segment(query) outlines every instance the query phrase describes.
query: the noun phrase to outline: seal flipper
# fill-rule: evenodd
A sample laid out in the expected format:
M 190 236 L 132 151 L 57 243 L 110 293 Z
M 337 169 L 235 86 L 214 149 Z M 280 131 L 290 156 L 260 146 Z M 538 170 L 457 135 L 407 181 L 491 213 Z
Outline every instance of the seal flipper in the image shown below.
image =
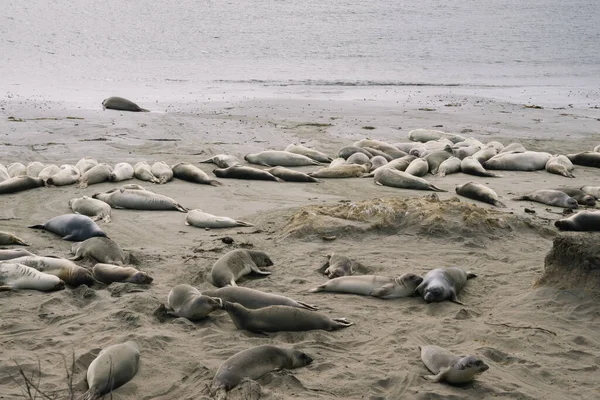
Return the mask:
M 77 236 L 74 234 L 69 234 L 67 235 L 62 238 L 63 240 L 74 241 L 80 241 L 73 239 Z
M 181 205 L 182 204 L 177 203 L 175 205 L 177 211 L 188 213 L 186 212 L 190 211 Z
M 20 238 L 13 235 L 14 244 L 26 246 L 29 246 L 29 244 L 25 242 L 21 239 Z
M 478 275 L 469 271 L 465 274 L 467 274 L 467 279 L 469 279 L 476 278 Z
M 354 325 L 354 323 L 349 321 L 345 318 L 333 318 L 332 320 L 336 322 L 337 324 L 330 330 L 335 330 L 345 328 Z
M 15 289 L 13 284 L 5 284 L 0 286 L 0 291 L 11 291 Z
M 258 268 L 258 267 L 254 265 L 254 266 L 251 267 L 253 273 L 261 275 L 270 275 L 273 273 L 268 271 L 263 271 Z
M 498 200 L 495 200 L 493 203 L 494 206 L 502 208 L 506 208 L 507 206 L 505 204 Z
M 450 300 L 452 302 L 461 305 L 465 305 L 465 304 L 458 300 L 456 293 L 453 290 Z
M 44 224 L 40 224 L 36 225 L 28 226 L 28 228 L 37 229 L 44 229 L 44 230 L 46 229 Z
M 311 305 L 307 303 L 300 301 L 295 301 L 304 308 L 313 311 L 317 311 L 319 308 L 317 306 Z
M 224 185 L 220 182 L 216 180 L 210 180 L 209 183 L 209 185 L 214 186 L 222 186 Z
M 450 371 L 452 367 L 448 367 L 441 369 L 439 373 L 436 375 L 427 375 L 423 376 L 424 379 L 433 381 L 434 382 L 439 382 L 443 381 L 448 371 Z
M 255 225 L 242 221 L 236 220 L 235 222 L 239 225 L 237 226 L 248 227 L 252 227 Z
M 308 290 L 309 293 L 313 293 L 324 292 L 326 287 L 326 284 L 323 284 L 319 286 Z
M 440 188 L 430 183 L 429 186 L 432 191 L 443 192 L 447 192 L 449 191 Z

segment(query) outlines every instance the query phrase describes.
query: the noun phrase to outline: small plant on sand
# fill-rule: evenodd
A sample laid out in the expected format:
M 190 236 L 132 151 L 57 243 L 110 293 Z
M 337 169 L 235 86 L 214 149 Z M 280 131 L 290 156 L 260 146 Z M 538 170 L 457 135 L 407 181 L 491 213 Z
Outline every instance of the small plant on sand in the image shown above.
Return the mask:
M 63 364 L 65 369 L 67 385 L 66 394 L 61 394 L 62 390 L 58 390 L 52 393 L 43 391 L 40 388 L 42 372 L 40 359 L 38 358 L 37 369 L 33 370 L 29 376 L 17 361 L 14 361 L 17 368 L 18 375 L 14 376 L 10 373 L 9 376 L 20 388 L 24 398 L 30 400 L 56 400 L 61 399 L 74 400 L 75 398 L 73 387 L 73 379 L 75 367 L 75 356 L 73 352 L 72 360 L 70 366 L 67 365 L 67 361 L 63 354 Z

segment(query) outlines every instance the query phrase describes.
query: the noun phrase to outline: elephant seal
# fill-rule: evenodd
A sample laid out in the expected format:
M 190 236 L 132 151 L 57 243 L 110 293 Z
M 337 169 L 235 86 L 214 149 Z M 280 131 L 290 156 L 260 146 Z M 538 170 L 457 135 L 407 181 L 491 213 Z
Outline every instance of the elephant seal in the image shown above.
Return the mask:
M 173 179 L 174 174 L 171 168 L 164 161 L 160 161 L 154 163 L 151 167 L 151 171 L 154 176 L 159 180 L 158 184 L 165 184 Z
M 566 156 L 562 155 L 553 155 L 548 161 L 545 166 L 545 170 L 550 173 L 560 175 L 571 178 L 576 178 L 570 171 L 574 169 L 572 162 Z
M 479 151 L 481 150 L 481 146 L 470 146 L 466 147 L 461 147 L 454 149 L 453 150 L 453 155 L 457 157 L 462 160 L 468 157 L 471 157 Z
M 109 176 L 109 180 L 112 182 L 118 182 L 133 179 L 134 177 L 134 168 L 129 163 L 125 162 L 121 162 L 116 164 Z
M 100 220 L 107 223 L 111 222 L 111 206 L 104 202 L 87 196 L 82 196 L 82 197 L 69 200 L 69 206 L 74 213 L 85 215 L 89 217 L 94 221 Z
M 466 284 L 468 279 L 477 277 L 477 275 L 470 272 L 466 272 L 462 269 L 458 267 L 449 267 L 445 268 L 439 268 L 429 271 L 425 276 L 422 283 L 416 289 L 426 302 L 440 302 L 445 300 L 449 300 L 459 304 L 463 304 L 458 300 L 457 295 Z
M 106 237 L 106 235 L 96 223 L 87 216 L 76 214 L 65 214 L 50 219 L 46 223 L 37 225 L 29 226 L 29 228 L 46 230 L 61 236 L 64 240 L 75 241 L 81 241 L 98 236 Z
M 478 176 L 489 177 L 502 177 L 502 176 L 489 171 L 485 170 L 481 163 L 471 156 L 469 156 L 462 159 L 460 167 L 462 172 L 466 174 Z
M 561 191 L 557 190 L 538 190 L 519 197 L 513 199 L 517 201 L 522 200 L 527 200 L 537 202 L 548 205 L 553 206 L 565 208 L 574 209 L 578 208 L 578 202 L 574 199 L 565 193 Z
M 385 158 L 388 162 L 393 160 L 395 158 L 385 152 L 382 151 L 374 148 L 368 147 L 363 147 L 363 149 L 367 151 L 374 156 L 380 156 Z M 397 159 L 407 154 L 398 150 L 398 155 Z
M 98 165 L 99 164 L 97 160 L 91 157 L 85 157 L 83 158 L 82 158 L 77 162 L 75 166 L 80 173 L 80 174 L 84 174 L 85 173 L 92 168 Z
M 581 187 L 581 189 L 583 192 L 596 198 L 596 199 L 600 199 L 600 186 L 585 186 Z
M 353 275 L 353 263 L 351 259 L 343 255 L 332 253 L 327 256 L 327 261 L 321 268 L 324 274 L 328 276 L 331 279 L 343 276 Z
M 470 182 L 463 184 L 456 187 L 456 193 L 460 195 L 471 199 L 480 201 L 488 203 L 493 205 L 497 207 L 506 207 L 499 199 L 497 193 L 490 188 L 482 184 L 474 182 Z
M 208 213 L 206 213 L 199 209 L 195 209 L 189 211 L 186 217 L 185 224 L 193 227 L 215 229 L 221 228 L 242 227 L 251 227 L 255 225 L 246 222 L 240 221 L 227 217 L 216 216 Z
M 84 284 L 89 286 L 93 284 L 93 277 L 90 271 L 85 268 L 81 267 L 69 260 L 63 258 L 53 257 L 46 257 L 34 255 L 12 259 L 11 262 L 22 264 L 44 273 L 56 276 L 66 283 L 67 285 L 75 287 Z
M 442 162 L 438 168 L 438 177 L 443 177 L 447 175 L 457 173 L 461 171 L 461 167 L 462 161 L 458 158 L 453 156 Z
M 359 177 L 366 173 L 370 171 L 371 166 L 370 162 L 362 165 L 352 164 L 346 164 L 333 167 L 326 167 L 310 173 L 308 175 L 315 178 L 320 178 L 337 179 L 346 178 Z
M 242 166 L 237 164 L 223 169 L 218 169 L 212 170 L 215 176 L 223 178 L 243 179 L 250 180 L 261 180 L 281 182 L 282 180 L 278 178 L 266 171 L 261 170 L 253 167 Z
M 575 188 L 558 188 L 554 189 L 565 193 L 569 196 L 575 199 L 579 204 L 594 207 L 597 199 L 593 196 L 585 193 L 583 190 Z
M 363 153 L 358 152 L 353 154 L 346 160 L 347 165 L 348 164 L 354 164 L 361 165 L 366 163 L 369 162 L 370 158 L 366 155 Z M 385 157 L 381 156 L 376 156 L 378 157 L 382 157 L 386 162 L 387 164 L 388 160 Z
M 191 321 L 197 321 L 204 318 L 217 309 L 222 308 L 223 303 L 221 299 L 217 298 L 213 298 L 202 294 L 195 288 L 186 284 L 179 284 L 171 289 L 167 298 L 167 309 L 170 310 L 169 314 L 179 317 L 185 318 Z
M 551 157 L 550 153 L 527 151 L 523 152 L 502 152 L 486 161 L 482 166 L 487 169 L 498 170 L 527 171 L 544 170 L 546 164 Z
M 330 163 L 332 160 L 332 158 L 323 153 L 313 149 L 311 149 L 300 144 L 295 143 L 288 145 L 285 149 L 285 151 L 306 156 L 318 162 L 325 163 Z
M 495 149 L 497 153 L 504 149 L 505 146 L 501 143 L 497 141 L 490 141 L 485 144 L 486 149 L 491 147 Z
M 412 155 L 408 155 L 398 159 L 395 159 L 380 167 L 373 170 L 371 167 L 371 172 L 368 174 L 362 175 L 362 177 L 374 177 L 377 171 L 388 168 L 393 169 L 400 171 L 405 171 L 413 160 L 417 159 L 417 157 Z
M 426 146 L 422 143 L 416 143 L 411 149 L 408 154 L 414 156 L 418 158 L 423 157 L 428 153 L 428 150 Z
M 318 310 L 318 307 L 283 296 L 264 292 L 249 288 L 237 286 L 227 286 L 221 288 L 204 291 L 204 295 L 220 299 L 234 303 L 238 303 L 249 309 L 255 309 L 262 308 L 274 305 L 282 305 L 307 309 L 313 311 Z
M 44 186 L 44 181 L 40 178 L 34 178 L 27 176 L 18 176 L 16 177 L 10 178 L 4 181 L 0 182 L 0 194 L 9 194 Z
M 303 367 L 310 364 L 313 360 L 310 356 L 298 350 L 281 348 L 271 345 L 260 345 L 237 353 L 230 357 L 222 364 L 213 378 L 210 390 L 211 395 L 218 399 L 226 398 L 226 392 L 232 389 L 245 379 L 251 379 L 255 380 L 272 371 L 284 369 L 293 369 Z
M 153 175 L 150 165 L 146 161 L 142 161 L 137 163 L 134 167 L 134 175 L 137 179 L 154 183 L 160 183 L 159 179 Z
M 296 166 L 323 165 L 321 163 L 301 154 L 297 154 L 284 151 L 267 150 L 259 153 L 251 154 L 247 154 L 244 158 L 246 161 L 252 164 L 262 165 L 267 167 L 278 166 L 291 167 Z
M 10 177 L 13 178 L 27 175 L 27 167 L 23 164 L 19 162 L 15 162 L 7 166 L 7 170 Z
M 0 231 L 0 245 L 19 245 L 28 246 L 30 245 L 20 238 L 8 232 Z
M 77 182 L 81 175 L 79 170 L 74 166 L 65 164 L 61 166 L 59 171 L 46 180 L 46 185 L 64 186 L 73 184 Z
M 487 145 L 489 147 L 485 147 L 473 154 L 472 157 L 480 163 L 483 163 L 488 160 L 494 156 L 498 154 L 498 150 L 495 147 Z
M 105 202 L 113 208 L 119 208 L 139 210 L 154 210 L 152 211 L 162 210 L 166 211 L 171 210 L 183 212 L 187 212 L 187 209 L 170 197 L 154 193 L 146 190 L 128 189 L 114 189 L 104 193 L 96 193 L 91 197 Z
M 60 290 L 65 288 L 65 283 L 56 276 L 40 272 L 30 267 L 14 262 L 2 262 L 0 265 L 0 291 L 28 289 L 43 291 L 51 291 Z
M 387 168 L 376 170 L 374 177 L 375 183 L 379 185 L 383 185 L 391 187 L 420 190 L 428 190 L 441 192 L 445 192 L 447 191 L 432 184 L 425 179 L 413 176 L 405 172 Z
M 149 284 L 154 280 L 145 272 L 140 271 L 132 267 L 124 267 L 117 265 L 101 263 L 96 263 L 92 269 L 93 274 L 95 279 L 108 285 L 114 282 L 122 282 L 138 284 Z
M 128 258 L 127 256 L 118 244 L 109 238 L 103 237 L 92 237 L 84 241 L 75 243 L 71 246 L 71 253 L 75 255 L 70 260 L 75 261 L 88 257 L 90 257 L 96 260 L 100 263 L 111 264 L 124 264 Z
M 40 172 L 46 167 L 43 163 L 36 161 L 29 163 L 26 168 L 26 175 L 34 178 L 38 177 Z
M 354 324 L 343 318 L 337 318 L 333 319 L 323 314 L 301 308 L 282 305 L 275 305 L 252 310 L 248 309 L 240 304 L 223 301 L 223 308 L 229 315 L 237 328 L 247 330 L 251 332 L 258 333 L 288 331 L 324 330 L 331 331 L 348 327 Z
M 212 157 L 206 160 L 200 161 L 200 163 L 212 163 L 216 164 L 220 168 L 227 168 L 236 165 L 240 164 L 239 160 L 233 155 L 220 154 Z
M 475 376 L 488 370 L 489 366 L 477 356 L 470 355 L 460 357 L 449 351 L 438 346 L 429 345 L 420 347 L 421 354 L 421 358 L 428 370 L 434 374 L 425 376 L 423 378 L 436 382 L 440 382 L 444 381 L 453 384 L 463 384 L 472 380 Z
M 388 164 L 388 160 L 381 156 L 373 156 L 368 162 L 372 163 L 371 164 L 370 172 L 374 171 L 374 170 L 387 164 Z
M 588 151 L 574 154 L 568 154 L 567 156 L 570 161 L 574 164 L 585 166 L 592 167 L 600 168 L 600 152 L 592 152 Z
M 304 173 L 283 167 L 278 166 L 266 169 L 266 171 L 280 179 L 287 182 L 310 182 L 314 183 L 319 182 L 319 180 Z
M 202 170 L 194 165 L 189 163 L 183 162 L 177 164 L 172 167 L 172 171 L 174 176 L 179 179 L 194 183 L 203 184 L 214 186 L 220 186 L 222 185 L 219 181 L 212 179 Z
M 406 273 L 394 279 L 389 277 L 370 275 L 344 276 L 333 279 L 315 288 L 309 290 L 310 293 L 327 292 L 345 293 L 377 297 L 384 299 L 407 297 L 413 296 L 416 292 L 416 288 L 421 284 L 423 279 L 417 275 L 410 273 Z
M 439 167 L 444 161 L 448 159 L 452 156 L 451 152 L 440 150 L 442 151 L 435 151 L 428 154 L 424 157 L 428 164 L 428 171 L 433 175 L 438 175 Z
M 138 105 L 131 101 L 120 97 L 113 96 L 106 99 L 102 102 L 103 109 L 109 109 L 122 111 L 141 112 L 149 112 L 149 110 L 141 108 Z
M 559 230 L 564 231 L 600 231 L 600 211 L 594 211 L 582 210 L 568 218 L 557 220 L 554 224 Z
M 110 175 L 112 172 L 112 167 L 105 163 L 101 163 L 91 168 L 80 176 L 78 180 L 78 188 L 85 188 L 89 185 L 109 181 Z
M 52 176 L 56 174 L 60 171 L 60 167 L 56 165 L 52 164 L 45 166 L 40 172 L 37 177 L 42 179 L 46 181 Z
M 136 343 L 132 341 L 127 342 L 110 346 L 102 350 L 88 367 L 86 376 L 89 389 L 84 395 L 83 400 L 98 400 L 104 398 L 104 395 L 111 393 L 116 389 L 128 382 L 134 377 L 138 370 L 140 359 L 140 352 Z
M 427 161 L 425 159 L 421 158 L 417 158 L 411 162 L 405 171 L 407 173 L 414 176 L 419 177 L 426 175 L 429 170 L 429 165 Z
M 359 152 L 365 154 L 369 159 L 375 156 L 375 155 L 360 147 L 354 146 L 348 146 L 341 148 L 338 152 L 338 157 L 346 160 L 353 154 Z
M 397 147 L 391 144 L 382 141 L 369 139 L 364 139 L 354 143 L 353 146 L 364 148 L 368 148 L 377 150 L 386 154 L 394 159 L 402 157 L 408 154 L 407 153 L 398 149 Z M 372 153 L 369 149 L 368 151 Z
M 442 131 L 426 129 L 417 129 L 411 130 L 408 134 L 408 139 L 414 142 L 427 142 L 432 140 L 447 139 L 455 143 L 466 140 L 463 136 L 456 134 L 450 134 Z
M 253 250 L 237 249 L 229 252 L 217 260 L 213 266 L 211 272 L 212 283 L 217 287 L 232 286 L 236 286 L 236 280 L 243 276 L 247 275 L 253 272 L 260 275 L 270 275 L 271 272 L 260 270 L 260 267 L 268 267 L 274 264 L 267 254 L 261 251 Z
M 22 249 L 0 249 L 0 261 L 12 260 L 13 259 L 28 256 L 34 256 L 35 254 L 21 248 Z

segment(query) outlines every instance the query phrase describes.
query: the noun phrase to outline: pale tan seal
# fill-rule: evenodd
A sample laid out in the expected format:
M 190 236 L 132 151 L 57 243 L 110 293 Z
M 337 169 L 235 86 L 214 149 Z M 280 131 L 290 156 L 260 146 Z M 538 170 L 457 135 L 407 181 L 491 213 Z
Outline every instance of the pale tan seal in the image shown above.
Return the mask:
M 469 146 L 467 147 L 461 147 L 453 149 L 453 155 L 457 157 L 462 160 L 468 157 L 471 157 L 482 149 L 481 148 L 480 146 Z
M 90 257 L 96 260 L 100 263 L 111 264 L 124 264 L 128 258 L 126 254 L 116 242 L 106 237 L 93 237 L 84 241 L 75 243 L 71 246 L 71 253 L 75 255 L 69 260 L 76 261 L 88 257 Z
M 498 207 L 506 207 L 499 199 L 497 193 L 490 188 L 482 184 L 474 182 L 469 182 L 464 184 L 456 186 L 456 193 L 460 195 L 471 199 L 480 201 L 488 203 Z
M 223 154 L 219 154 L 205 160 L 199 162 L 202 163 L 212 163 L 216 164 L 220 168 L 227 168 L 235 165 L 239 165 L 240 161 L 236 157 L 232 155 Z
M 10 164 L 7 166 L 7 170 L 10 177 L 13 178 L 21 176 L 26 176 L 27 174 L 27 167 L 23 164 L 19 162 L 15 162 L 15 163 Z
M 118 182 L 133 179 L 134 177 L 134 170 L 130 163 L 125 162 L 121 162 L 116 164 L 113 170 L 108 177 L 111 182 Z
M 462 161 L 458 158 L 453 156 L 442 162 L 438 168 L 438 177 L 443 177 L 447 175 L 457 173 L 461 171 L 461 165 Z
M 439 346 L 428 345 L 420 347 L 421 354 L 421 358 L 428 370 L 434 374 L 425 376 L 423 378 L 436 382 L 440 382 L 444 381 L 453 384 L 463 384 L 472 380 L 475 376 L 488 370 L 489 366 L 482 360 L 479 357 L 471 355 L 467 356 L 458 356 L 451 352 Z
M 545 166 L 547 172 L 571 178 L 575 178 L 575 176 L 570 172 L 575 168 L 569 158 L 563 155 L 553 155 L 548 161 Z
M 223 302 L 218 298 L 213 298 L 208 296 L 202 295 L 200 291 L 193 287 L 186 284 L 180 284 L 171 289 L 167 298 L 167 308 L 170 314 L 179 317 L 185 318 L 191 321 L 197 321 L 207 317 L 211 313 L 217 309 L 221 309 Z
M 600 199 L 600 186 L 593 186 L 587 185 L 580 188 L 585 193 L 594 197 L 597 199 Z
M 0 249 L 0 261 L 12 260 L 13 259 L 21 257 L 30 256 L 35 256 L 35 254 L 28 251 L 24 249 L 20 248 L 21 249 Z
M 321 268 L 324 274 L 328 276 L 331 279 L 343 276 L 353 275 L 353 263 L 351 259 L 346 256 L 334 253 L 332 253 L 327 255 L 327 261 Z
M 109 109 L 122 111 L 141 112 L 149 112 L 149 110 L 141 108 L 133 102 L 121 97 L 113 96 L 106 99 L 102 102 L 103 109 Z
M 466 140 L 463 136 L 456 134 L 452 134 L 437 130 L 423 129 L 417 129 L 409 131 L 408 135 L 408 139 L 412 141 L 423 142 L 431 141 L 432 140 L 447 139 L 455 143 Z
M 107 223 L 111 222 L 111 206 L 104 202 L 87 196 L 82 196 L 82 197 L 69 200 L 69 207 L 76 213 L 88 216 L 94 221 L 100 220 Z
M 469 156 L 462 159 L 460 167 L 462 172 L 466 174 L 478 176 L 489 177 L 501 177 L 503 176 L 489 171 L 486 171 L 479 161 L 472 157 L 473 156 Z
M 332 158 L 325 154 L 319 151 L 306 147 L 301 144 L 294 143 L 289 145 L 285 149 L 285 151 L 306 156 L 316 161 L 323 163 L 330 163 L 332 160 Z
M 428 190 L 442 192 L 446 192 L 446 190 L 440 188 L 422 178 L 411 175 L 403 171 L 399 171 L 394 169 L 389 168 L 385 168 L 375 171 L 374 179 L 376 184 L 399 188 L 421 190 Z
M 551 157 L 550 153 L 529 151 L 521 152 L 505 152 L 503 151 L 483 163 L 483 167 L 487 169 L 498 170 L 528 171 L 543 170 L 546 164 Z
M 95 166 L 99 164 L 99 162 L 95 159 L 91 157 L 85 157 L 81 159 L 76 163 L 75 167 L 79 170 L 80 174 L 83 174 Z
M 582 210 L 568 218 L 555 221 L 554 225 L 560 230 L 565 231 L 600 231 L 600 211 L 596 211 Z
M 29 163 L 26 168 L 26 175 L 30 177 L 34 177 L 34 178 L 38 177 L 40 172 L 46 167 L 43 163 L 36 161 Z
M 366 173 L 370 171 L 371 166 L 370 162 L 362 165 L 350 164 L 338 165 L 340 166 L 322 168 L 314 172 L 309 173 L 308 175 L 315 178 L 346 178 L 359 177 Z
M 103 398 L 106 394 L 111 393 L 115 390 L 131 380 L 135 375 L 139 367 L 140 359 L 140 352 L 136 343 L 132 341 L 127 342 L 110 346 L 101 351 L 88 367 L 86 376 L 89 389 L 84 395 L 83 400 L 98 400 Z
M 56 165 L 52 164 L 46 166 L 42 169 L 38 175 L 38 179 L 39 177 L 45 181 L 49 179 L 52 176 L 56 174 L 60 171 L 60 167 Z
M 172 180 L 174 175 L 173 171 L 170 166 L 163 161 L 159 161 L 154 163 L 151 167 L 151 171 L 154 176 L 159 180 L 158 184 L 164 184 Z
M 538 190 L 522 196 L 514 198 L 514 200 L 527 200 L 537 202 L 548 205 L 553 206 L 565 208 L 574 209 L 578 208 L 578 202 L 563 191 L 555 190 Z
M 59 186 L 64 186 L 74 184 L 77 182 L 81 175 L 79 170 L 73 165 L 65 164 L 61 166 L 59 171 L 46 180 L 46 184 L 50 185 Z
M 301 154 L 297 154 L 284 151 L 267 150 L 259 153 L 248 154 L 244 157 L 247 162 L 254 164 L 266 166 L 268 167 L 277 166 L 291 167 L 296 166 L 323 165 L 321 163 Z
M 281 348 L 271 345 L 260 345 L 237 353 L 230 357 L 222 364 L 213 378 L 210 390 L 212 396 L 218 399 L 222 399 L 226 397 L 226 392 L 232 389 L 245 379 L 251 379 L 255 380 L 272 371 L 284 369 L 293 369 L 303 367 L 310 364 L 313 360 L 310 356 L 298 350 Z
M 161 181 L 153 175 L 150 165 L 146 161 L 142 161 L 137 163 L 134 167 L 134 176 L 138 179 L 144 181 L 148 181 L 154 183 L 158 183 Z
M 266 169 L 266 171 L 279 178 L 287 182 L 313 182 L 311 183 L 319 182 L 319 180 L 304 173 L 287 168 L 279 166 Z
M 491 141 L 485 144 L 486 149 L 487 148 L 491 147 L 495 149 L 497 153 L 498 153 L 503 150 L 505 146 L 501 143 L 497 141 Z
M 399 150 L 395 145 L 378 140 L 368 139 L 364 139 L 354 143 L 353 146 L 364 148 L 368 148 L 378 150 L 390 156 L 394 159 L 399 158 L 407 154 L 403 151 Z M 368 151 L 372 153 L 369 149 Z
M 439 167 L 445 160 L 449 159 L 452 155 L 451 151 L 438 150 L 428 153 L 424 158 L 428 164 L 428 170 L 432 175 L 436 175 L 438 173 Z
M 348 146 L 341 148 L 338 152 L 338 157 L 347 160 L 351 155 L 356 153 L 359 152 L 364 154 L 369 158 L 371 158 L 375 156 L 375 155 L 364 149 L 360 147 L 354 146 Z
M 27 176 L 23 175 L 11 178 L 0 182 L 0 194 L 8 194 L 15 193 L 44 186 L 44 181 L 40 178 L 34 178 Z
M 187 209 L 170 197 L 154 193 L 146 190 L 130 189 L 114 189 L 107 192 L 95 194 L 91 197 L 105 202 L 113 208 L 119 208 L 141 210 L 173 210 L 187 213 Z
M 240 165 L 236 164 L 227 168 L 219 169 L 214 169 L 213 172 L 217 177 L 226 178 L 238 179 L 253 180 L 261 180 L 281 182 L 284 181 L 278 178 L 266 171 L 257 168 Z
M 371 296 L 385 299 L 409 297 L 414 295 L 419 284 L 421 284 L 423 279 L 417 275 L 410 273 L 406 273 L 396 278 L 373 275 L 367 275 L 345 276 L 333 279 L 315 288 L 308 290 L 312 293 L 325 292 L 344 293 Z
M 151 284 L 154 279 L 145 272 L 140 271 L 132 267 L 125 267 L 117 265 L 101 263 L 98 263 L 93 266 L 92 272 L 95 279 L 108 285 L 114 282 L 122 282 L 138 284 Z
M 468 279 L 477 277 L 477 275 L 470 272 L 466 272 L 462 269 L 458 267 L 449 267 L 445 268 L 438 268 L 430 271 L 423 277 L 423 281 L 416 289 L 426 302 L 440 302 L 445 300 L 449 300 L 462 305 L 457 296 L 466 284 Z
M 94 166 L 81 175 L 78 181 L 78 188 L 85 188 L 89 185 L 100 183 L 108 181 L 112 172 L 112 167 L 105 163 L 101 163 L 95 166 Z
M 523 153 L 527 151 L 527 149 L 522 145 L 519 143 L 513 142 L 499 150 L 499 154 L 502 153 Z
M 421 177 L 425 175 L 426 175 L 429 170 L 429 165 L 427 161 L 425 159 L 421 158 L 417 158 L 411 162 L 405 171 L 407 173 L 414 176 Z
M 0 245 L 18 245 L 29 246 L 29 244 L 27 243 L 22 239 L 13 234 L 8 232 L 0 231 Z
M 253 272 L 257 274 L 266 276 L 271 274 L 271 272 L 261 270 L 260 267 L 268 267 L 274 264 L 267 254 L 261 251 L 241 249 L 237 249 L 229 252 L 217 260 L 213 266 L 211 272 L 211 276 L 212 282 L 215 286 L 220 287 L 231 285 L 236 287 L 236 280 L 243 276 L 247 275 Z
M 365 164 L 370 161 L 369 157 L 363 153 L 358 152 L 353 154 L 346 160 L 347 165 L 348 164 L 355 164 L 360 165 Z M 381 156 L 376 156 L 383 158 L 386 162 L 387 163 L 388 162 L 386 158 Z
M 40 272 L 30 267 L 12 261 L 10 262 L 0 262 L 0 291 L 28 289 L 43 291 L 50 291 L 65 289 L 65 283 L 56 276 Z
M 249 223 L 237 220 L 227 217 L 217 216 L 204 212 L 199 209 L 190 210 L 186 216 L 185 225 L 201 228 L 216 229 L 222 228 L 241 227 L 251 227 L 255 225 Z
M 381 156 L 375 156 L 368 160 L 371 164 L 370 173 L 378 168 L 388 164 L 388 160 Z
M 222 308 L 228 313 L 237 328 L 246 330 L 257 333 L 288 331 L 324 330 L 331 331 L 348 327 L 354 324 L 343 318 L 337 318 L 333 319 L 325 315 L 315 311 L 311 311 L 301 308 L 282 305 L 275 305 L 252 310 L 246 308 L 240 304 L 225 301 Z
M 375 169 L 371 168 L 370 173 L 362 175 L 362 177 L 374 177 L 376 172 L 386 168 L 394 169 L 400 171 L 405 171 L 408 167 L 417 157 L 412 155 L 408 155 L 391 161 L 386 164 L 379 167 Z
M 494 156 L 498 154 L 498 150 L 495 147 L 487 145 L 489 146 L 483 148 L 472 155 L 472 157 L 480 163 L 483 163 L 488 160 Z
M 274 305 L 283 305 L 308 309 L 314 311 L 318 309 L 318 307 L 280 295 L 272 294 L 249 288 L 237 286 L 227 286 L 222 288 L 207 290 L 203 292 L 204 295 L 220 299 L 234 303 L 238 303 L 249 309 L 255 309 L 262 308 Z
M 34 255 L 35 256 L 26 256 L 12 259 L 11 262 L 22 264 L 44 273 L 56 276 L 66 283 L 67 285 L 75 287 L 84 284 L 89 286 L 93 284 L 93 277 L 91 272 L 85 268 L 81 267 L 69 260 L 63 258 L 53 257 L 46 257 Z
M 203 171 L 199 168 L 189 163 L 182 162 L 177 164 L 172 167 L 172 171 L 175 177 L 186 181 L 200 184 L 204 184 L 214 186 L 220 186 L 222 185 L 219 181 L 212 179 Z

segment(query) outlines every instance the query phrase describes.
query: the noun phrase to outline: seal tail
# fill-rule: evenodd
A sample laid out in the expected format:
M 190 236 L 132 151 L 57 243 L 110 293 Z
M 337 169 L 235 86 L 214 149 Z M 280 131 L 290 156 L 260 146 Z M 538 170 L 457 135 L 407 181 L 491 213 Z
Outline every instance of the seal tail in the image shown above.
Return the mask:
M 562 175 L 569 178 L 576 178 L 573 174 L 568 171 L 565 171 L 565 172 L 560 175 Z
M 29 244 L 23 241 L 21 238 L 14 236 L 14 244 L 26 246 L 29 246 Z
M 345 318 L 334 318 L 333 321 L 337 322 L 336 326 L 332 329 L 334 330 L 348 327 L 354 325 L 354 323 L 349 321 Z
M 305 303 L 301 301 L 297 301 L 298 304 L 302 306 L 302 308 L 304 308 L 313 311 L 317 311 L 319 308 L 317 306 L 311 305 L 307 303 Z
M 178 203 L 175 204 L 175 209 L 178 211 L 186 213 L 190 211 L 189 210 L 180 204 Z
M 150 112 L 150 110 L 146 109 L 140 107 L 139 110 L 139 112 Z
M 236 220 L 235 222 L 239 225 L 238 226 L 247 227 L 251 227 L 255 226 L 253 224 L 242 221 L 240 221 Z
M 516 201 L 525 200 L 529 200 L 528 196 L 524 195 L 526 196 L 521 196 L 513 198 L 512 200 Z
M 216 180 L 210 180 L 209 183 L 209 185 L 214 186 L 221 186 L 224 185 L 220 182 Z
M 447 192 L 447 190 L 442 189 L 430 183 L 429 185 L 429 189 L 433 191 L 440 192 Z
M 319 286 L 308 290 L 309 293 L 313 293 L 324 292 L 325 290 L 325 285 L 321 285 Z
M 36 225 L 28 226 L 28 228 L 37 229 L 45 229 L 45 226 L 43 224 L 40 224 Z
M 507 206 L 505 204 L 498 200 L 495 200 L 494 202 L 494 206 L 502 208 L 506 208 Z
M 213 159 L 212 157 L 206 160 L 199 161 L 199 163 L 213 163 Z
M 467 279 L 469 279 L 476 278 L 478 275 L 469 271 L 467 273 Z

